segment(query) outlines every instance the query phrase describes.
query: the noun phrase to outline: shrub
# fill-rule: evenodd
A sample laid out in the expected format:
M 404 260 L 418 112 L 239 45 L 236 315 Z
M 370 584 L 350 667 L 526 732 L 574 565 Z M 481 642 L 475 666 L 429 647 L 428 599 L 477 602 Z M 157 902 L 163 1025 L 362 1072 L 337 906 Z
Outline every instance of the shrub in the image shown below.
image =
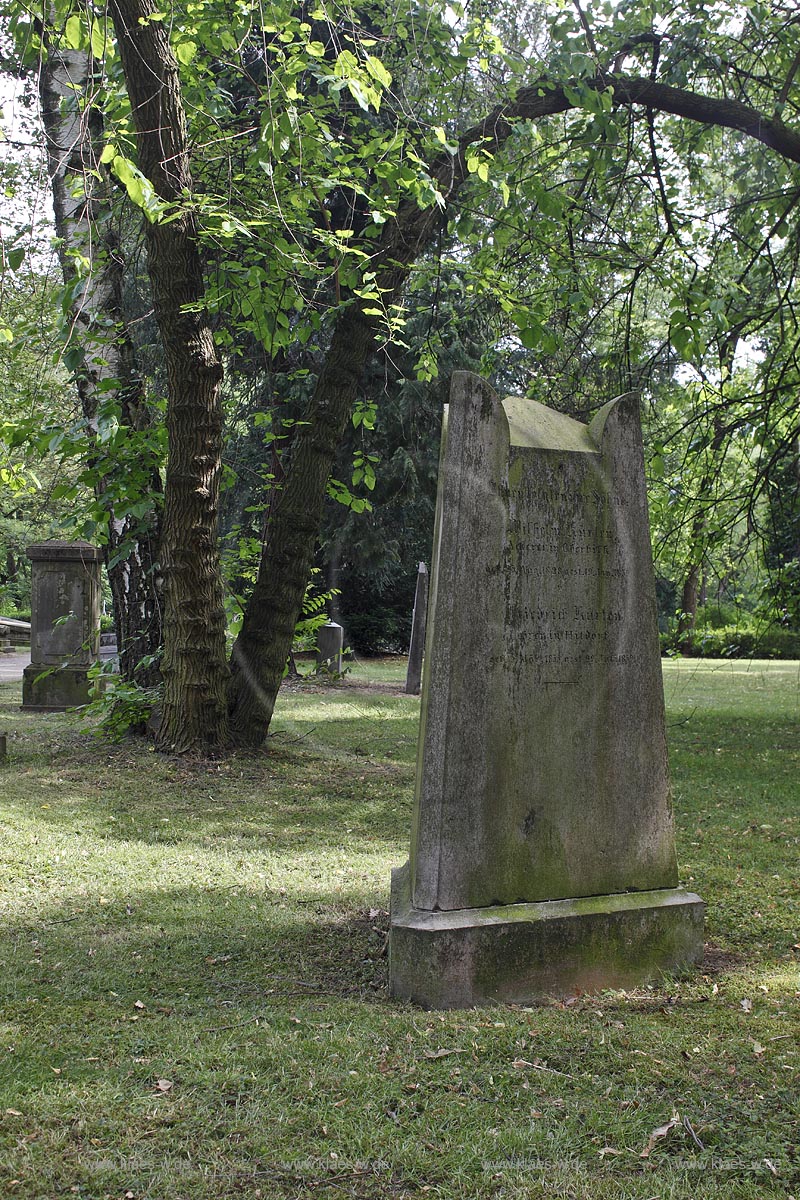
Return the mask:
M 795 659 L 800 658 L 800 631 L 774 626 L 758 628 L 753 626 L 725 626 L 715 629 L 709 628 L 697 629 L 689 657 L 730 658 Z M 677 653 L 674 632 L 661 635 L 662 653 L 669 654 Z

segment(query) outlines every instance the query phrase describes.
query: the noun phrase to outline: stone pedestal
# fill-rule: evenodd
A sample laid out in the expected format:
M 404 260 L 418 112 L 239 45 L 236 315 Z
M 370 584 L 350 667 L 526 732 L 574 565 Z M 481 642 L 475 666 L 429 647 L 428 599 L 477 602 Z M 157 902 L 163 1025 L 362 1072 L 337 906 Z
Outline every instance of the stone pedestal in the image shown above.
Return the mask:
M 499 399 L 477 376 L 454 375 L 440 471 L 410 862 L 393 884 L 390 983 L 393 994 L 433 1005 L 458 1006 L 636 982 L 684 969 L 702 954 L 702 901 L 678 888 L 638 397 L 631 395 L 605 405 L 588 427 L 524 398 Z
M 677 888 L 442 912 L 416 909 L 412 904 L 408 865 L 392 872 L 390 962 L 391 995 L 433 1009 L 460 1008 L 501 1003 L 525 1003 L 543 996 L 560 996 L 612 988 L 632 988 L 663 973 L 682 974 L 703 960 L 704 903 L 696 894 Z
M 60 710 L 87 703 L 92 696 L 87 672 L 99 656 L 100 570 L 102 555 L 100 550 L 86 542 L 49 541 L 32 545 L 27 551 L 32 563 L 31 663 L 23 673 L 23 709 Z

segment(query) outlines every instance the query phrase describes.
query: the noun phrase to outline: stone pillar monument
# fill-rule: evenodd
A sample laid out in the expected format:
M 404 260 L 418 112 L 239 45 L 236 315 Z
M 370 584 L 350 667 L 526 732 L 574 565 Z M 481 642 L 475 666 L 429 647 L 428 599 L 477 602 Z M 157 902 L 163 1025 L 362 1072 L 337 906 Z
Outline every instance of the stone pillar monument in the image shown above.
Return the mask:
M 31 545 L 27 552 L 32 564 L 31 662 L 23 674 L 23 709 L 59 710 L 87 703 L 90 698 L 90 686 L 87 676 L 88 668 L 97 660 L 99 649 L 101 551 L 87 542 L 48 541 Z
M 453 379 L 440 474 L 410 862 L 393 874 L 389 983 L 393 994 L 432 1007 L 456 1007 L 641 983 L 660 973 L 682 970 L 702 956 L 703 903 L 678 886 L 638 396 L 630 395 L 605 405 L 588 427 L 528 399 L 501 399 L 478 377 L 458 372 Z
M 316 671 L 326 670 L 341 675 L 342 671 L 343 641 L 343 627 L 335 622 L 329 621 L 321 626 L 317 632 Z

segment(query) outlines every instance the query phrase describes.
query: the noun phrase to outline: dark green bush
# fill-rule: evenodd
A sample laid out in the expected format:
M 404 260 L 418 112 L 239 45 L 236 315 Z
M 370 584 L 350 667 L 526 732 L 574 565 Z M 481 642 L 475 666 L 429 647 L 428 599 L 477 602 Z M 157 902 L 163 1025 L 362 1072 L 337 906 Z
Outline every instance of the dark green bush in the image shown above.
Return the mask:
M 761 628 L 736 626 L 726 626 L 716 629 L 697 629 L 689 657 L 784 659 L 800 659 L 800 631 L 788 629 L 777 626 Z M 674 633 L 661 635 L 662 653 L 669 655 L 677 652 Z
M 712 602 L 699 606 L 697 612 L 696 624 L 698 631 L 715 630 L 720 630 L 726 627 L 740 629 L 744 626 L 748 626 L 752 618 L 733 602 Z
M 30 610 L 13 610 L 13 607 L 6 609 L 0 609 L 0 615 L 8 617 L 17 620 L 24 621 L 30 623 L 31 619 L 31 614 Z
M 347 636 L 355 650 L 365 654 L 403 653 L 409 646 L 412 614 L 407 603 L 406 610 L 402 615 L 388 606 L 376 606 L 372 612 L 352 613 L 344 613 Z

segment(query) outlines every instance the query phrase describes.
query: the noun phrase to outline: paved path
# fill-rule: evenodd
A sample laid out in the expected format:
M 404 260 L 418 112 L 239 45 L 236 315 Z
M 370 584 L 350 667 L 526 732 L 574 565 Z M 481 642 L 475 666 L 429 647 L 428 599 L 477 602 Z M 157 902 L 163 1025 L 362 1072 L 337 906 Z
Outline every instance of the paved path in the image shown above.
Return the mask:
M 0 654 L 0 682 L 10 682 L 22 680 L 24 668 L 30 663 L 30 653 L 15 653 L 13 654 Z

